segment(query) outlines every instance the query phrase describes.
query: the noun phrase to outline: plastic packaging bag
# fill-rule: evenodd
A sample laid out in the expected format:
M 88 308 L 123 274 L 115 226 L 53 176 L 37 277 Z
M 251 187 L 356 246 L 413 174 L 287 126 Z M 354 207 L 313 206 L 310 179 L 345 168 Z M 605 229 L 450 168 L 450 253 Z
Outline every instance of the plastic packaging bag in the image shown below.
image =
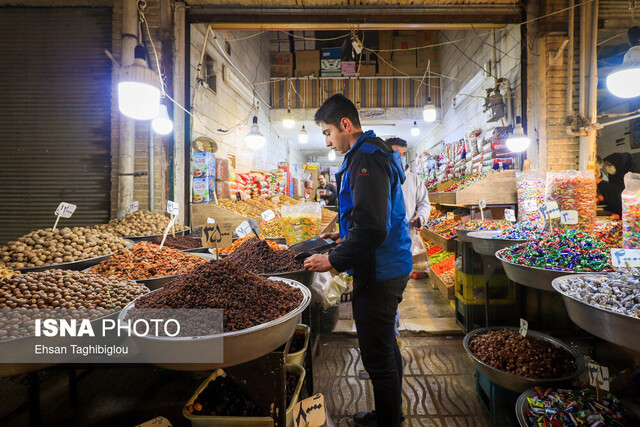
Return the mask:
M 558 205 L 559 211 L 577 211 L 578 215 L 578 224 L 562 224 L 559 218 L 552 220 L 553 224 L 553 228 L 558 227 L 561 229 L 580 229 L 588 233 L 592 233 L 596 214 L 596 186 L 594 172 L 583 172 L 571 170 L 560 172 L 547 172 L 545 195 L 546 201 L 555 201 Z
M 411 236 L 412 242 L 411 247 L 411 251 L 413 259 L 413 268 L 412 273 L 424 273 L 428 270 L 429 266 L 429 262 L 427 250 L 425 245 L 420 234 L 417 230 L 413 229 L 411 231 Z
M 216 181 L 228 181 L 230 177 L 229 163 L 228 159 L 216 158 Z
M 546 175 L 544 171 L 531 170 L 522 172 L 516 172 L 517 195 L 518 203 L 518 221 L 527 221 L 538 224 L 542 226 L 544 222 L 538 209 L 545 199 Z
M 625 185 L 625 189 L 622 193 L 622 215 L 623 237 L 623 248 L 632 249 L 636 249 L 640 248 L 640 219 L 640 174 L 632 173 L 627 173 L 624 179 Z
M 344 272 L 334 276 L 329 272 L 324 272 L 322 273 L 316 273 L 314 280 L 311 286 L 312 296 L 312 301 L 321 304 L 322 308 L 326 310 L 338 304 L 342 295 L 347 289 L 347 284 L 348 274 Z
M 282 206 L 281 211 L 283 223 L 283 230 L 287 245 L 291 246 L 296 243 L 318 236 L 321 230 L 321 223 L 322 213 L 320 204 L 315 202 L 305 202 L 290 206 Z

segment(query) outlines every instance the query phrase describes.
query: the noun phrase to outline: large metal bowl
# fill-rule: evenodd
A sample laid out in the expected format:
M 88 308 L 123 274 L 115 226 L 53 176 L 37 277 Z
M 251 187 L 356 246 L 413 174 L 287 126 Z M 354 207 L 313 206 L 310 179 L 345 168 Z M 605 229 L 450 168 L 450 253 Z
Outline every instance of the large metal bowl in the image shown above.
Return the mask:
M 463 345 L 465 350 L 474 362 L 477 370 L 488 379 L 492 382 L 504 388 L 517 392 L 522 392 L 532 387 L 541 385 L 548 386 L 561 386 L 565 384 L 569 384 L 582 373 L 585 368 L 585 364 L 583 356 L 575 350 L 556 338 L 534 331 L 529 330 L 527 336 L 538 338 L 548 342 L 555 346 L 564 350 L 570 354 L 574 359 L 576 363 L 576 369 L 574 373 L 564 378 L 550 379 L 536 379 L 519 376 L 499 370 L 479 360 L 469 348 L 469 341 L 475 335 L 492 330 L 502 330 L 506 329 L 518 331 L 520 328 L 512 327 L 501 327 L 492 327 L 476 329 L 468 333 L 463 340 Z
M 135 242 L 144 241 L 150 241 L 157 237 L 163 237 L 163 234 L 157 234 L 155 235 L 133 236 L 127 236 L 123 238 L 131 240 Z M 180 231 L 175 231 L 176 236 L 177 235 L 188 235 L 190 232 L 190 228 Z M 175 234 L 170 231 L 169 234 Z
M 480 254 L 495 257 L 495 253 L 500 250 L 509 247 L 526 242 L 526 240 L 500 239 L 494 237 L 501 235 L 503 231 L 477 231 L 468 233 L 468 236 L 471 240 L 473 246 L 473 250 Z
M 457 239 L 463 242 L 470 243 L 472 242 L 471 238 L 467 235 L 473 231 L 460 228 L 455 228 Z
M 307 307 L 311 300 L 311 291 L 301 284 L 293 280 L 273 276 L 269 280 L 286 282 L 292 287 L 299 289 L 302 294 L 302 302 L 297 308 L 279 318 L 261 325 L 237 331 L 195 338 L 183 337 L 164 337 L 146 336 L 136 340 L 136 344 L 140 352 L 154 354 L 162 352 L 169 347 L 174 351 L 178 349 L 185 354 L 200 354 L 208 351 L 212 345 L 219 345 L 219 339 L 223 339 L 224 357 L 221 363 L 180 363 L 176 364 L 168 363 L 154 363 L 155 365 L 170 369 L 184 371 L 193 371 L 208 370 L 237 365 L 259 358 L 278 348 L 289 340 L 295 331 L 301 314 Z M 125 319 L 127 312 L 135 306 L 136 299 L 125 307 L 120 313 L 119 319 Z
M 602 339 L 640 353 L 640 319 L 594 306 L 588 304 L 565 293 L 560 286 L 563 281 L 586 276 L 586 274 L 580 275 L 571 275 L 558 278 L 553 280 L 552 287 L 562 295 L 569 316 L 574 323 L 586 331 Z M 603 276 L 607 273 L 591 273 L 590 276 Z
M 301 271 L 286 272 L 282 273 L 262 274 L 258 275 L 269 278 L 272 277 L 284 278 L 292 280 L 299 282 L 309 288 L 312 284 L 315 276 L 314 272 L 306 270 L 299 270 Z
M 576 274 L 575 272 L 552 270 L 534 267 L 525 266 L 509 262 L 502 255 L 500 250 L 494 254 L 501 261 L 504 270 L 509 279 L 519 284 L 529 287 L 543 290 L 553 292 L 555 291 L 551 284 L 554 279 Z M 589 274 L 587 273 L 576 273 L 579 274 Z

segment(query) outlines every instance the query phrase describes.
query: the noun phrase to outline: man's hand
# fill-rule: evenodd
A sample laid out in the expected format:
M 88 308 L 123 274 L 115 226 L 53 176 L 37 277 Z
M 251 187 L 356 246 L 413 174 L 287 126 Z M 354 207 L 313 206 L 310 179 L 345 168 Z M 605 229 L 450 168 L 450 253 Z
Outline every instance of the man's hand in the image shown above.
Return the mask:
M 337 243 L 341 242 L 340 241 L 339 233 L 324 233 L 319 236 L 321 239 L 329 238 L 333 240 Z
M 423 226 L 421 218 L 417 216 L 414 216 L 411 221 L 411 226 L 418 231 L 421 231 L 423 228 Z
M 333 268 L 329 261 L 328 255 L 315 254 L 308 258 L 304 262 L 304 268 L 310 271 L 319 272 L 324 272 L 329 271 Z

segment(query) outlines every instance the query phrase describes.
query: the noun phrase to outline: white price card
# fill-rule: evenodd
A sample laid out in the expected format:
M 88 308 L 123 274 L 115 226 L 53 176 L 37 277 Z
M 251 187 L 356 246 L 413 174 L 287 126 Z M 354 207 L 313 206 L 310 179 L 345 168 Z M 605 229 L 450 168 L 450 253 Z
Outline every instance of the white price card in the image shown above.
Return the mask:
M 486 207 L 486 203 L 485 199 L 481 199 L 479 202 L 479 205 L 480 209 L 485 209 Z
M 248 222 L 244 220 L 235 230 L 235 231 L 238 236 L 238 237 L 242 238 L 246 237 L 250 232 L 251 234 L 251 228 Z
M 636 267 L 640 267 L 640 249 L 631 249 L 611 248 L 611 254 L 612 264 L 615 268 Z
M 167 211 L 170 215 L 177 216 L 179 213 L 179 204 L 175 202 L 171 201 L 168 201 L 167 204 Z
M 268 209 L 261 214 L 262 218 L 266 221 L 269 221 L 275 218 L 275 214 L 272 209 Z
M 578 212 L 574 210 L 568 210 L 566 211 L 561 211 L 560 215 L 560 219 L 562 224 L 573 225 L 578 224 Z
M 544 219 L 547 220 L 561 217 L 561 212 L 556 202 L 550 202 L 544 203 L 539 206 L 539 210 Z
M 524 337 L 526 337 L 528 332 L 528 322 L 524 319 L 521 318 L 520 321 L 520 328 L 519 333 Z
M 207 220 L 207 224 L 215 224 L 216 222 L 214 218 L 208 217 Z
M 538 204 L 536 200 L 525 200 L 523 204 L 523 209 L 527 212 L 533 212 L 537 210 L 538 210 Z
M 504 212 L 505 219 L 511 222 L 516 222 L 515 211 L 512 209 L 505 209 Z
M 139 202 L 137 201 L 135 201 L 131 203 L 128 208 L 128 213 L 133 213 L 137 211 L 138 211 L 139 207 Z
M 76 205 L 64 202 L 61 202 L 57 208 L 55 212 L 55 215 L 59 217 L 66 218 L 70 218 L 73 214 L 75 211 L 77 207 Z
M 321 393 L 319 393 L 296 404 L 293 409 L 293 415 L 294 427 L 318 427 L 323 426 L 326 422 L 326 411 L 324 397 Z
M 604 390 L 609 391 L 609 374 L 608 367 L 601 366 L 593 363 L 588 363 L 587 367 L 591 386 L 598 387 Z

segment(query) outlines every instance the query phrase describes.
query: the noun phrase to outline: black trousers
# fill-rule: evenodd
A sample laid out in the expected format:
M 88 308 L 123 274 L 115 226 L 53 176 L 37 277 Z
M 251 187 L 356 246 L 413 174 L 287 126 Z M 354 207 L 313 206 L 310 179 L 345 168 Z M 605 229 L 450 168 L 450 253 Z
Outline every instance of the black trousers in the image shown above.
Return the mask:
M 407 284 L 409 275 L 395 279 L 382 282 L 360 280 L 354 276 L 354 286 L 352 306 L 363 364 L 372 381 L 378 426 L 389 427 L 400 427 L 402 398 L 402 361 L 394 330 L 396 312 Z

